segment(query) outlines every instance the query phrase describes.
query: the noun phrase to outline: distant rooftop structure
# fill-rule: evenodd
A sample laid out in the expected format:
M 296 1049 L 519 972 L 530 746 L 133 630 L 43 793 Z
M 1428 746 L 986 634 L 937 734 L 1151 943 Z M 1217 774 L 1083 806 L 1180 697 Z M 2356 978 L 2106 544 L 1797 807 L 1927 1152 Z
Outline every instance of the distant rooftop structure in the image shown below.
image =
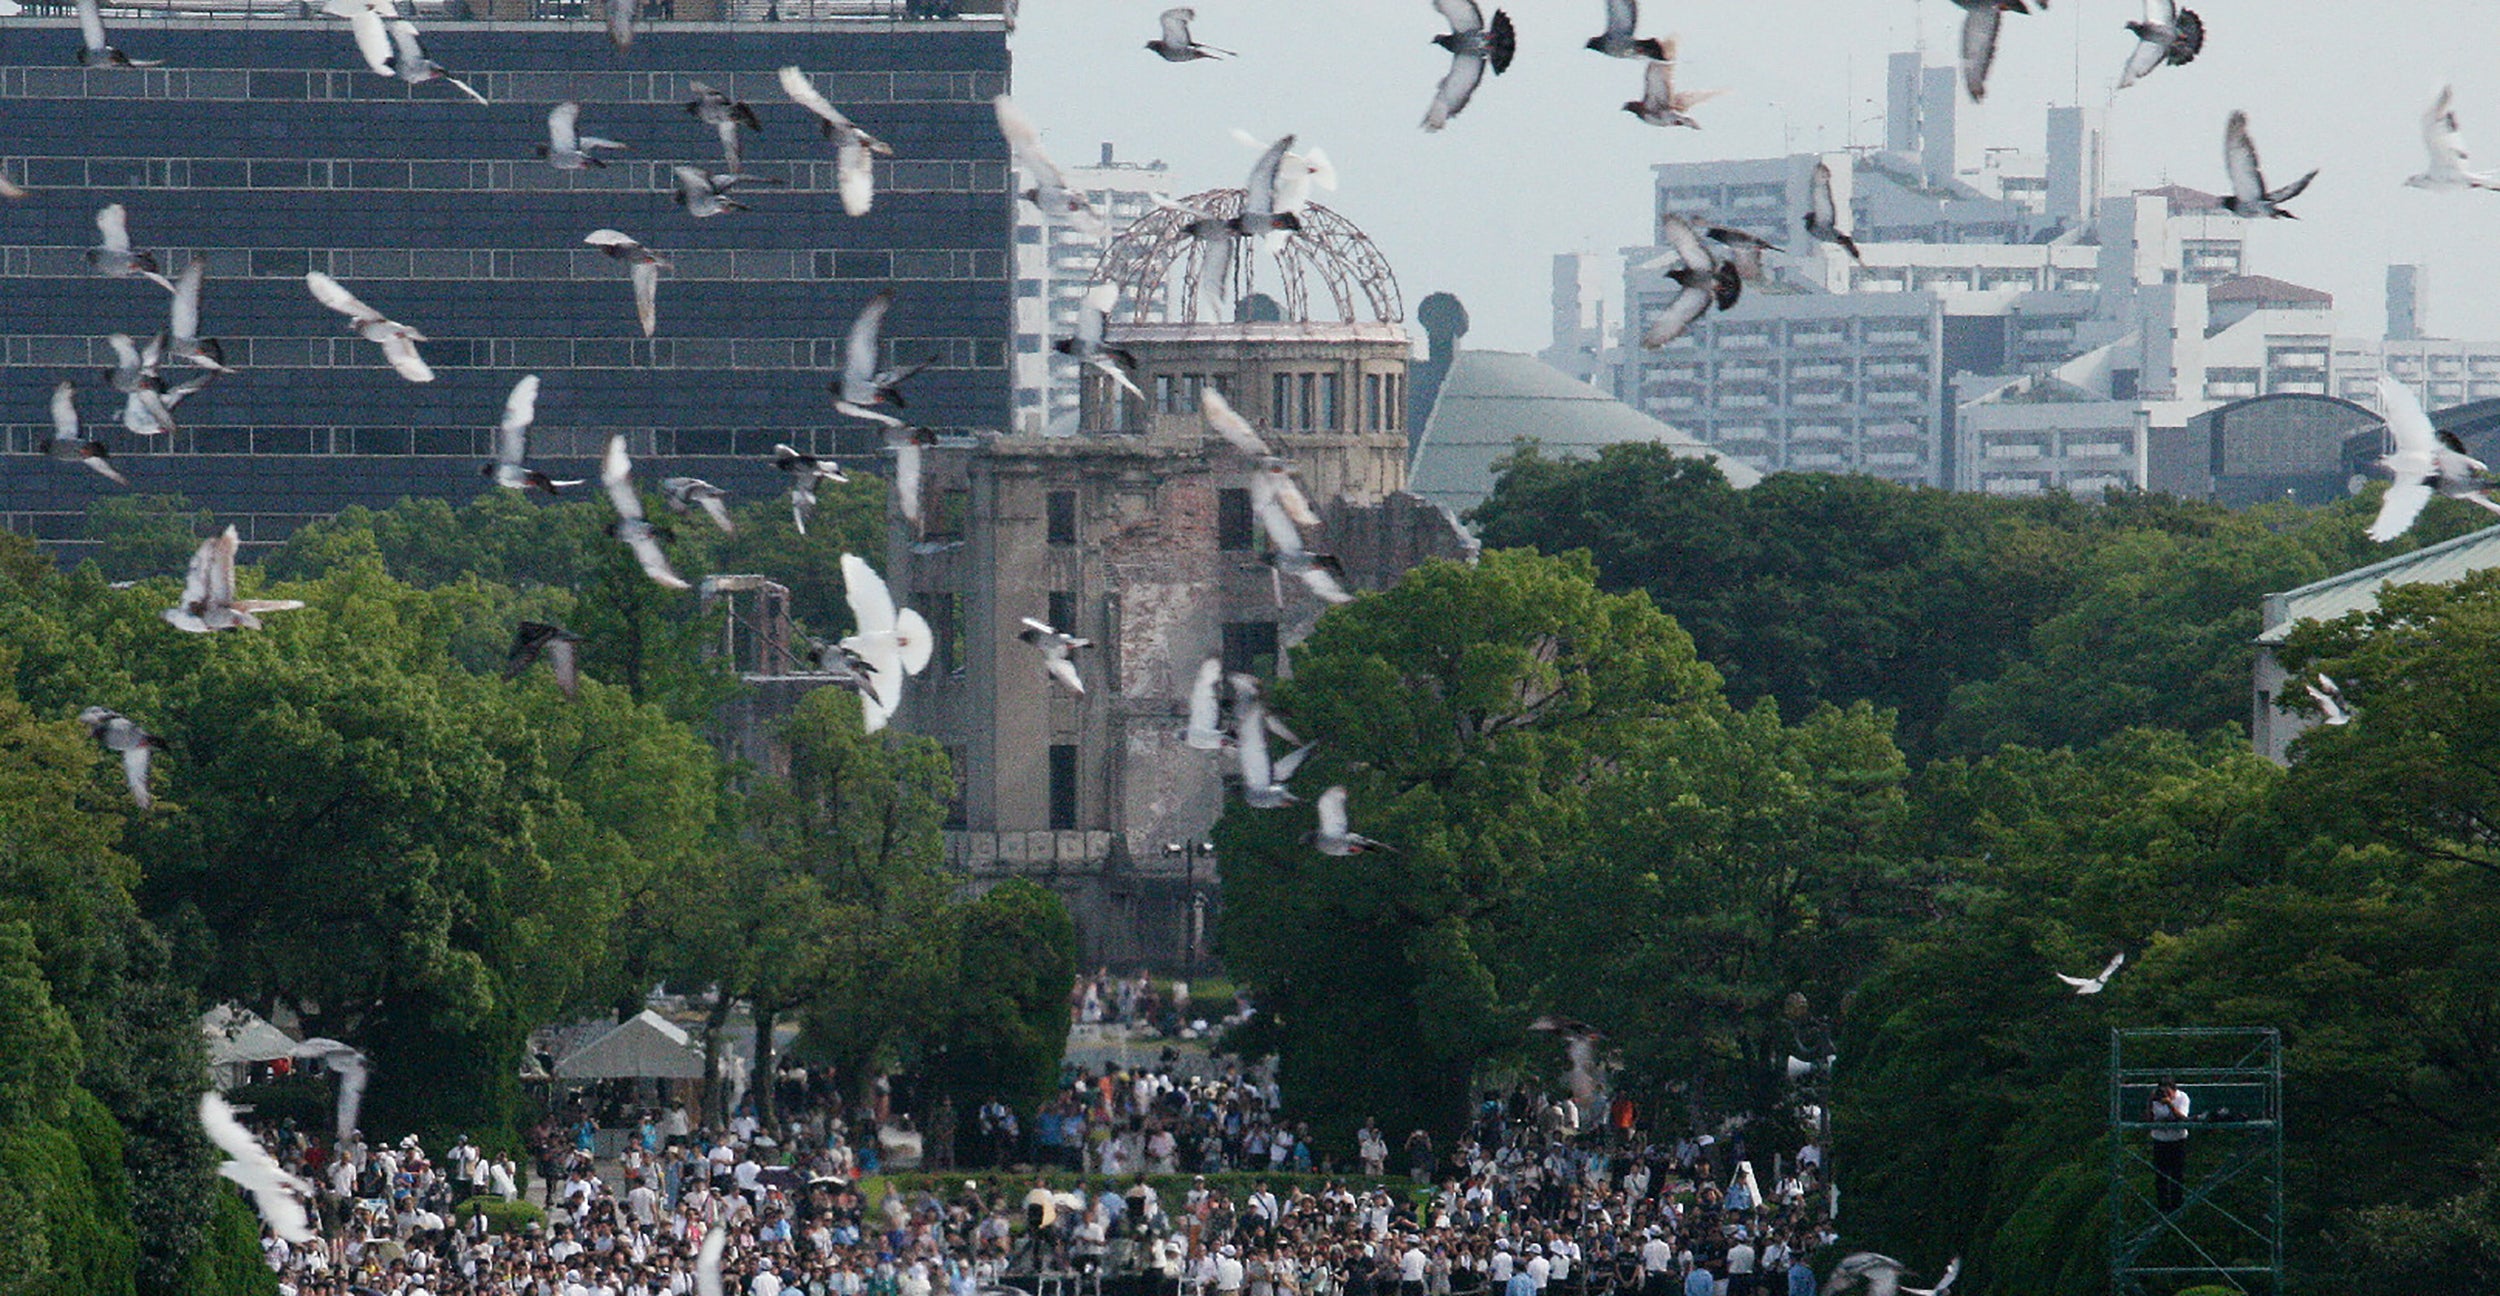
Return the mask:
M 2331 308 L 2334 300 L 2331 293 L 2263 275 L 2243 275 L 2211 284 L 2208 290 L 2208 301 L 2214 303 L 2238 302 L 2299 308 Z
M 2254 750 L 2278 763 L 2288 763 L 2289 744 L 2312 723 L 2307 716 L 2281 709 L 2276 702 L 2286 694 L 2299 695 L 2300 682 L 2291 681 L 2272 653 L 2303 622 L 2329 622 L 2349 614 L 2376 610 L 2381 591 L 2391 584 L 2448 584 L 2500 566 L 2500 526 L 2494 526 L 2320 580 L 2287 592 L 2265 595 L 2261 604 L 2261 630 L 2255 641 L 2258 651 L 2254 674 L 2251 734 Z
M 2183 214 L 2222 211 L 2220 196 L 2188 187 L 2173 184 L 2135 191 L 2137 196 L 2162 198 L 2167 201 L 2173 212 Z
M 1760 474 L 1740 461 L 1722 456 L 1689 435 L 1639 411 L 1529 355 L 1496 351 L 1460 350 L 1440 387 L 1414 455 L 1408 489 L 1459 514 L 1485 500 L 1495 486 L 1494 463 L 1514 453 L 1521 438 L 1534 438 L 1542 452 L 1558 457 L 1588 458 L 1607 445 L 1650 442 L 1664 445 L 1676 454 L 1713 460 L 1734 486 L 1749 487 L 1760 480 Z

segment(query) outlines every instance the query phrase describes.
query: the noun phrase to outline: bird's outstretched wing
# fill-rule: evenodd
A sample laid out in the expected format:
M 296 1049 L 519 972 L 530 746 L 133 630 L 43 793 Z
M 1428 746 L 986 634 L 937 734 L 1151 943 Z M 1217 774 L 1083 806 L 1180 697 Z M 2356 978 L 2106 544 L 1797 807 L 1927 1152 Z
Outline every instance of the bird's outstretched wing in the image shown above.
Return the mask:
M 1468 104 L 1487 72 L 1487 60 L 1481 53 L 1453 53 L 1450 67 L 1438 85 L 1423 122 L 1426 131 L 1440 131 Z M 1452 0 L 1442 0 L 1445 9 Z M 1463 4 L 1467 0 L 1454 0 Z
M 1272 454 L 1271 449 L 1246 420 L 1236 412 L 1213 385 L 1202 387 L 1201 396 L 1202 413 L 1209 427 L 1236 449 L 1247 455 L 1264 458 Z

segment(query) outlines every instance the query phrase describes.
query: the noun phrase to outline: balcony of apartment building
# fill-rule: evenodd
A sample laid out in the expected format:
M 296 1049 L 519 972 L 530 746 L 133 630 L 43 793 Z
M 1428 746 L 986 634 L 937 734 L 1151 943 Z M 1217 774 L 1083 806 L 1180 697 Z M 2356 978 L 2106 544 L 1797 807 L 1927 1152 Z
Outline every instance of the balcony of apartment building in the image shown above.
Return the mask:
M 1897 293 L 1909 291 L 1911 271 L 1906 267 L 1875 266 L 1871 267 L 1862 265 L 1852 268 L 1848 287 L 1855 293 Z
M 1736 361 L 1725 361 L 1716 365 L 1715 379 L 1721 383 L 1736 382 L 1774 382 L 1780 374 L 1777 363 L 1765 358 Z
M 1883 322 L 1869 322 L 1862 330 L 1863 344 L 1870 349 L 1888 347 L 1909 347 L 1924 348 L 1930 345 L 1932 338 L 1926 322 L 1922 320 L 1915 323 Z
M 2204 399 L 2222 401 L 2245 399 L 2261 394 L 2262 371 L 2256 367 L 2216 366 L 2205 369 Z
M 1717 349 L 1738 349 L 1767 348 L 1775 344 L 1777 336 L 1776 326 L 1767 323 L 1737 324 L 1720 323 L 1711 327 L 1710 343 Z
M 1844 381 L 1797 381 L 1792 379 L 1788 387 L 1787 402 L 1790 406 L 1808 409 L 1834 409 L 1854 404 L 1852 385 Z
M 1863 394 L 1863 402 L 1868 406 L 1894 409 L 1925 404 L 1931 397 L 1925 386 L 1875 385 L 1869 384 Z
M 1788 345 L 1794 349 L 1844 349 L 1849 343 L 1849 329 L 1846 321 L 1829 321 L 1803 322 L 1791 324 L 1788 329 Z

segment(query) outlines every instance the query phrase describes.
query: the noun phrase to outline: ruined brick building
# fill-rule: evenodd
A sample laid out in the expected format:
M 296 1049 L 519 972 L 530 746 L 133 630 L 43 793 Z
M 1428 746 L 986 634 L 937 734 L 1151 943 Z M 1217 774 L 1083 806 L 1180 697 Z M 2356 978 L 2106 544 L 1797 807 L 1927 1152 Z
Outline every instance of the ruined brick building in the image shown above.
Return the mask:
M 1188 690 L 1201 661 L 1219 655 L 1230 669 L 1273 675 L 1284 650 L 1308 636 L 1325 607 L 1294 579 L 1277 584 L 1260 555 L 1247 492 L 1248 462 L 1206 429 L 1198 393 L 1213 384 L 1291 460 L 1324 522 L 1314 545 L 1340 556 L 1353 590 L 1380 589 L 1426 558 L 1469 556 L 1474 546 L 1448 512 L 1407 491 L 1409 346 L 1394 278 L 1362 233 L 1324 208 L 1307 209 L 1304 232 L 1242 241 L 1230 265 L 1211 266 L 1168 211 L 1138 222 L 1106 253 L 1103 272 L 1125 295 L 1109 337 L 1134 356 L 1142 400 L 1091 376 L 1073 429 L 982 437 L 975 448 L 932 453 L 923 488 L 926 531 L 897 522 L 888 581 L 930 620 L 938 643 L 930 671 L 913 681 L 898 725 L 942 740 L 954 759 L 960 786 L 948 852 L 979 881 L 1020 874 L 1052 885 L 1075 913 L 1090 961 L 1187 971 L 1203 963 L 1219 869 L 1204 843 L 1225 802 L 1226 758 L 1182 744 Z M 1092 639 L 1082 697 L 1046 680 L 1038 654 L 1015 637 L 1025 616 Z M 1232 303 L 1224 319 L 1198 319 L 1204 299 Z M 1221 191 L 1188 200 L 1204 210 L 1238 199 Z M 1335 319 L 1313 319 L 1312 298 L 1337 307 Z

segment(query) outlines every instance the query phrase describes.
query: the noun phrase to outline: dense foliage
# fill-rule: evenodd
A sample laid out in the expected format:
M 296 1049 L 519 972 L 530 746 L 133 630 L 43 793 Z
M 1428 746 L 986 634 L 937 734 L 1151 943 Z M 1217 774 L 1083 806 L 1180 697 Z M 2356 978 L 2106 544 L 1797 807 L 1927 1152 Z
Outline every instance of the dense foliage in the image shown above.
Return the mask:
M 529 1029 L 635 1007 L 653 986 L 753 1005 L 761 1022 L 792 1013 L 808 1024 L 802 1045 L 856 1085 L 884 1066 L 922 1064 L 974 1093 L 1030 1103 L 1055 1075 L 1064 1035 L 1037 1026 L 1063 1006 L 1075 960 L 1073 927 L 1054 897 L 1030 886 L 974 898 L 945 866 L 938 831 L 954 783 L 938 746 L 896 734 L 863 737 L 851 698 L 832 689 L 810 696 L 773 736 L 770 769 L 728 765 L 715 753 L 714 715 L 742 686 L 714 653 L 719 623 L 694 597 L 655 587 L 603 533 L 603 503 L 543 503 L 496 491 L 462 507 L 418 500 L 305 528 L 240 579 L 306 602 L 255 632 L 184 636 L 158 620 L 208 519 L 177 498 L 116 498 L 90 517 L 98 560 L 58 573 L 21 540 L 0 537 L 0 1293 L 256 1293 L 271 1289 L 247 1207 L 214 1177 L 193 1109 L 206 1072 L 195 1018 L 206 1005 L 236 1001 L 362 1048 L 375 1068 L 363 1118 L 370 1135 L 467 1133 L 510 1147 L 525 1117 L 517 1078 Z M 690 570 L 765 570 L 791 587 L 804 632 L 847 629 L 836 559 L 845 548 L 882 553 L 883 493 L 866 481 L 825 491 L 809 537 L 798 537 L 780 500 L 749 504 L 731 536 L 698 519 L 675 542 Z M 152 812 L 134 811 L 118 765 L 73 719 L 90 704 L 115 708 L 159 737 Z M 555 620 L 584 635 L 580 694 L 567 700 L 540 669 L 504 680 L 504 650 L 521 618 Z
M 1646 443 L 1607 447 L 1596 460 L 1548 460 L 1527 444 L 1511 459 L 1492 496 L 1472 514 L 1488 546 L 1590 551 L 1602 589 L 1642 589 L 1692 637 L 1740 705 L 1773 696 L 1792 720 L 1821 703 L 1871 702 L 1896 713 L 1899 741 L 1911 756 L 1983 755 L 2010 741 L 2035 746 L 2088 745 L 2132 725 L 2198 732 L 2244 718 L 2246 645 L 2256 632 L 2259 596 L 2474 529 L 2482 512 L 2466 504 L 2437 501 L 2405 542 L 2375 547 L 2361 535 L 2376 496 L 2311 510 L 2274 505 L 2242 511 L 2154 496 L 2117 494 L 2095 504 L 2060 495 L 2015 499 L 1905 487 L 1867 477 L 1785 473 L 1738 492 L 1709 464 Z
M 1233 811 L 1224 822 L 1227 963 L 1252 989 L 1307 1115 L 1336 1133 L 1366 1116 L 1452 1133 L 1473 1083 L 1562 1070 L 1561 1049 L 1523 1027 L 1540 1013 L 1579 1019 L 1605 1033 L 1619 1087 L 1672 1127 L 1749 1115 L 1774 1140 L 1810 1090 L 1789 1087 L 1785 1057 L 1835 1037 L 1836 1147 L 1848 1238 L 1933 1270 L 1960 1254 L 1974 1290 L 2098 1294 L 2109 1282 L 2109 1031 L 2138 1026 L 2274 1026 L 2284 1039 L 2287 1233 L 2297 1290 L 2406 1290 L 2500 1272 L 2500 1101 L 2500 657 L 2500 576 L 2388 591 L 2378 613 L 2295 634 L 2283 661 L 2341 681 L 2358 718 L 2305 737 L 2288 772 L 2253 756 L 2243 733 L 2260 597 L 2471 529 L 2470 509 L 2436 506 L 2410 541 L 2373 547 L 2359 534 L 2376 501 L 2240 512 L 2155 498 L 1993 500 L 1834 477 L 1782 476 L 1737 493 L 1706 466 L 1629 446 L 1582 464 L 1522 453 L 1477 517 L 1493 545 L 1531 545 L 1559 558 L 1493 549 L 1475 569 L 1435 566 L 1325 619 L 1275 692 L 1318 749 L 1305 785 L 1348 784 L 1356 827 L 1403 853 L 1329 860 L 1302 844 L 1306 813 Z M 2076 996 L 2050 972 L 2090 973 L 2119 950 L 2131 960 L 2100 996 Z M 2228 1145 L 2209 1135 L 2190 1165 L 2213 1165 Z

